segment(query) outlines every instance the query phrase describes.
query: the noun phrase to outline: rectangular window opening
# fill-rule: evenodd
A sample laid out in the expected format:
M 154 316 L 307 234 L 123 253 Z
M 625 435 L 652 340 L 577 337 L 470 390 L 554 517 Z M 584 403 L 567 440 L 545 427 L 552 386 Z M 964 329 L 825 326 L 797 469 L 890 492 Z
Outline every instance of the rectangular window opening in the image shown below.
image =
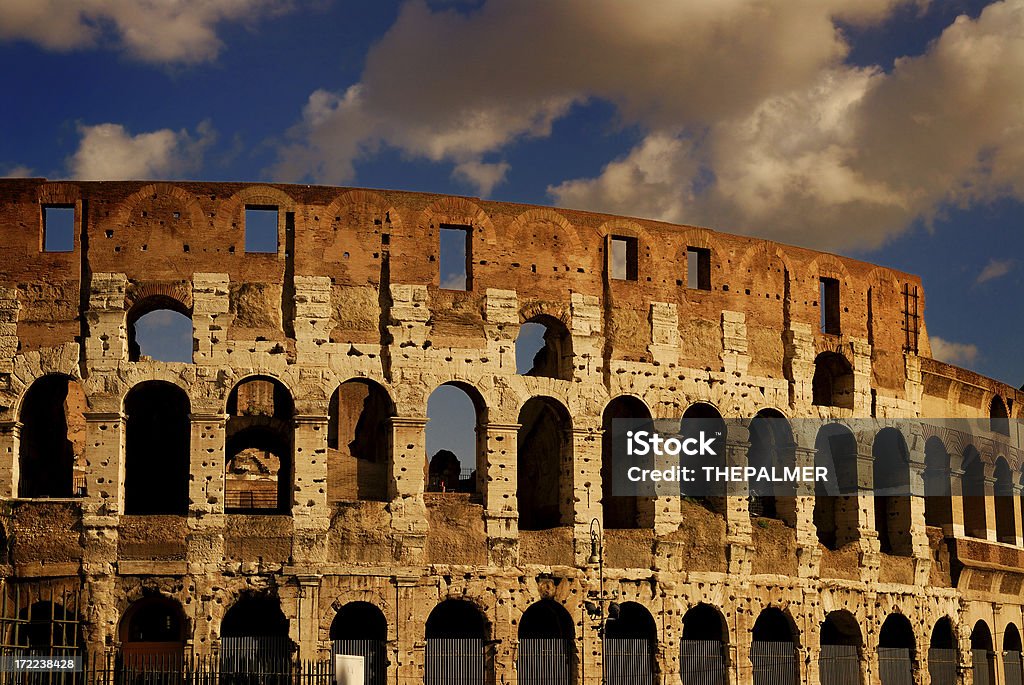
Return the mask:
M 918 354 L 919 317 L 918 290 L 917 285 L 903 284 L 903 318 L 904 342 L 904 350 L 913 354 Z
M 74 205 L 43 205 L 43 252 L 71 252 L 74 248 L 75 211 Z
M 690 289 L 695 289 L 711 291 L 711 253 L 709 249 L 703 248 L 687 247 L 687 287 Z
M 471 240 L 471 228 L 467 226 L 441 225 L 439 236 L 440 259 L 439 264 L 439 286 L 443 289 L 467 291 L 471 289 L 471 263 L 472 259 Z
M 279 214 L 277 206 L 247 205 L 245 209 L 244 229 L 245 239 L 245 252 L 250 253 L 275 253 L 279 252 L 278 233 L 278 222 Z
M 820 315 L 821 332 L 828 334 L 840 335 L 840 285 L 838 279 L 820 277 L 820 296 L 819 301 L 821 310 Z
M 634 281 L 638 280 L 638 241 L 636 237 L 611 236 L 610 263 L 611 278 L 615 280 L 623 280 Z

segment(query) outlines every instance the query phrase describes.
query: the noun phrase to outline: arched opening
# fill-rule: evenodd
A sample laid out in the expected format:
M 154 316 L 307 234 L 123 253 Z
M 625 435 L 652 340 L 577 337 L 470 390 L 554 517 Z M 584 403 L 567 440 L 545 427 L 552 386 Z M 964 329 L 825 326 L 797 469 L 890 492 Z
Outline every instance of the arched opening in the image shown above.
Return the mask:
M 193 325 L 190 309 L 174 298 L 167 296 L 150 296 L 134 304 L 127 315 L 128 349 L 130 361 L 151 360 L 166 362 L 179 362 L 192 363 L 194 346 Z
M 964 452 L 962 467 L 962 500 L 965 534 L 970 537 L 982 539 L 987 539 L 988 522 L 986 513 L 985 472 L 984 464 L 978 451 L 972 446 L 968 446 Z
M 827 468 L 827 479 L 815 481 L 813 520 L 819 542 L 829 549 L 835 550 L 857 539 L 858 504 L 857 499 L 857 442 L 851 430 L 845 426 L 833 423 L 823 426 L 817 433 L 815 444 L 815 468 Z
M 781 413 L 773 409 L 760 410 L 749 425 L 749 448 L 747 454 L 748 467 L 782 470 L 795 467 L 795 444 L 789 422 Z M 796 495 L 795 484 L 790 481 L 785 482 L 759 481 L 749 482 L 749 512 L 751 517 L 761 517 L 781 520 L 791 527 L 796 527 Z
M 288 634 L 289 624 L 281 609 L 278 598 L 260 594 L 245 594 L 225 614 L 221 625 L 220 636 L 221 645 L 220 662 L 221 672 L 225 674 L 248 674 L 259 673 L 277 675 L 284 683 L 293 651 L 293 646 Z
M 1009 419 L 1006 405 L 1003 400 L 999 395 L 995 395 L 990 402 L 990 431 L 1008 436 L 1009 434 Z
M 481 494 L 484 471 L 484 463 L 481 456 L 485 448 L 480 442 L 485 439 L 486 410 L 482 399 L 475 390 L 468 386 L 448 382 L 435 389 L 428 399 L 427 409 L 426 446 L 428 458 L 426 492 L 456 492 Z
M 227 406 L 226 443 L 225 506 L 227 513 L 254 513 L 259 514 L 290 513 L 293 502 L 293 459 L 294 409 L 290 393 L 278 380 L 267 377 L 254 377 L 243 380 L 230 393 Z
M 604 410 L 602 418 L 602 462 L 601 467 L 603 516 L 605 529 L 626 529 L 651 528 L 654 524 L 654 501 L 652 497 L 615 495 L 613 461 L 614 457 L 613 430 L 616 421 L 632 420 L 641 423 L 651 423 L 651 416 L 645 404 L 637 398 L 629 396 L 622 396 L 612 399 Z M 620 473 L 624 473 L 624 469 L 619 469 Z
M 532 604 L 524 613 L 519 623 L 518 631 L 519 645 L 517 660 L 518 682 L 522 685 L 570 684 L 575 682 L 574 622 L 564 607 L 554 600 L 545 599 Z
M 657 627 L 653 617 L 646 607 L 634 602 L 624 602 L 619 605 L 618 617 L 607 622 L 604 637 L 605 681 L 606 685 L 615 685 L 619 683 L 628 683 L 632 685 L 654 685 L 657 681 L 656 653 L 657 645 Z
M 753 685 L 776 685 L 780 683 L 796 683 L 798 676 L 798 665 L 796 651 L 796 636 L 794 627 L 788 616 L 778 608 L 768 607 L 760 613 L 753 627 L 750 657 L 753 670 Z
M 450 599 L 442 602 L 433 609 L 427 620 L 425 630 L 425 685 L 474 685 L 487 682 L 484 677 L 489 670 L 485 658 L 484 643 L 488 638 L 488 627 L 484 617 L 475 605 L 465 600 Z
M 991 631 L 985 621 L 979 620 L 973 628 L 970 639 L 971 644 L 974 681 L 975 685 L 995 685 L 995 655 Z
M 728 643 L 728 632 L 724 617 L 718 610 L 710 605 L 702 603 L 690 608 L 682 618 L 683 632 L 680 644 L 680 660 L 682 681 L 683 685 L 724 685 L 726 674 L 725 650 Z
M 900 614 L 891 614 L 884 620 L 879 635 L 878 652 L 879 674 L 881 685 L 901 685 L 913 681 L 913 664 L 915 657 L 915 640 L 912 626 L 907 618 Z
M 126 610 L 121 620 L 119 632 L 121 643 L 121 670 L 131 676 L 133 671 L 140 671 L 139 675 L 146 671 L 171 672 L 182 670 L 186 635 L 186 621 L 180 603 L 168 597 L 156 595 L 137 600 Z
M 996 460 L 994 491 L 995 518 L 997 541 L 1009 544 L 1016 544 L 1016 518 L 1012 474 L 1009 466 L 1005 458 L 1001 457 Z
M 78 614 L 74 609 L 61 602 L 40 600 L 22 609 L 18 614 L 20 629 L 10 636 L 18 648 L 18 656 L 31 657 L 69 657 L 81 655 L 84 647 L 84 642 Z
M 387 653 L 386 648 L 388 636 L 387 620 L 379 608 L 367 602 L 358 601 L 345 604 L 338 611 L 330 627 L 330 637 L 332 644 L 332 654 L 362 656 L 364 660 L 365 685 L 385 685 L 387 678 Z
M 573 479 L 572 423 L 568 411 L 558 401 L 545 397 L 533 397 L 524 404 L 519 414 L 517 473 L 517 494 L 520 530 L 543 530 L 571 524 L 573 515 L 572 487 Z
M 929 646 L 928 660 L 930 680 L 933 685 L 956 685 L 958 676 L 958 663 L 956 646 L 951 622 L 948 617 L 943 617 L 936 622 L 931 635 Z
M 52 374 L 37 379 L 29 388 L 24 397 L 19 415 L 22 425 L 19 442 L 19 467 L 18 496 L 25 498 L 54 498 L 84 496 L 86 491 L 85 464 L 86 423 L 84 414 L 88 409 L 84 390 L 80 384 L 66 375 Z
M 815 357 L 815 369 L 812 381 L 813 404 L 819 406 L 828 406 L 840 408 L 853 409 L 854 405 L 854 377 L 851 363 L 842 355 L 835 352 L 824 352 Z
M 688 407 L 684 412 L 680 424 L 680 436 L 682 440 L 695 439 L 699 441 L 702 433 L 706 436 L 715 436 L 717 445 L 727 446 L 727 426 L 718 409 L 709 403 L 697 402 Z M 721 513 L 727 509 L 725 501 L 726 491 L 724 482 L 696 478 L 693 484 L 696 489 L 688 492 L 686 482 L 680 484 L 680 490 L 684 496 L 691 496 L 712 512 Z M 715 453 L 693 456 L 680 455 L 680 466 L 697 469 L 698 474 L 704 473 L 703 468 L 720 468 L 727 465 L 726 449 L 719 449 Z
M 1021 685 L 1024 680 L 1024 665 L 1022 665 L 1022 644 L 1020 632 L 1014 623 L 1008 623 L 1004 630 L 1003 637 L 1003 662 L 1006 685 Z
M 862 638 L 860 629 L 855 617 L 847 611 L 837 610 L 829 613 L 822 624 L 820 631 L 820 642 L 819 673 L 821 685 L 854 685 L 862 682 L 860 653 L 862 646 Z
M 950 457 L 941 439 L 935 435 L 925 442 L 925 460 L 924 483 L 926 525 L 941 527 L 951 535 L 952 517 L 952 502 L 950 476 Z
M 124 407 L 126 416 L 125 443 L 125 513 L 131 515 L 159 514 L 186 515 L 188 511 L 189 492 L 191 422 L 189 397 L 182 389 L 171 383 L 160 381 L 147 381 L 132 388 L 125 398 Z
M 879 538 L 880 548 L 883 553 L 904 556 L 912 556 L 910 476 L 910 456 L 904 437 L 897 428 L 888 427 L 878 432 L 872 445 L 875 528 Z
M 573 375 L 572 338 L 564 323 L 553 317 L 546 315 L 537 315 L 521 325 L 520 330 L 515 342 L 515 351 L 517 375 L 545 377 L 571 381 Z
M 388 499 L 389 464 L 392 444 L 389 419 L 395 415 L 394 406 L 386 390 L 372 380 L 356 379 L 341 384 L 331 396 L 328 413 L 328 500 L 332 502 L 362 500 L 384 501 Z

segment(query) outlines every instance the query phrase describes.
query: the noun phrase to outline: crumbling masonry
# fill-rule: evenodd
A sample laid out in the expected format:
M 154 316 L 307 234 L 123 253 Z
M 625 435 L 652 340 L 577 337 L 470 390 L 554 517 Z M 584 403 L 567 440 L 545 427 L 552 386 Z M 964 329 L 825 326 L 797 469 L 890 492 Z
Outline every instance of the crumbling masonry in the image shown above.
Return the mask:
M 898 416 L 1020 418 L 1021 392 L 931 358 L 917 277 L 833 255 L 688 226 L 447 196 L 323 187 L 213 183 L 71 182 L 0 180 L 0 484 L 4 591 L 15 612 L 63 591 L 79 596 L 72 608 L 85 652 L 215 654 L 246 631 L 285 638 L 293 655 L 321 659 L 348 638 L 378 639 L 387 683 L 422 683 L 433 646 L 439 639 L 478 639 L 481 669 L 488 683 L 526 683 L 531 640 L 560 640 L 569 682 L 597 684 L 616 659 L 614 639 L 636 640 L 632 653 L 659 683 L 679 684 L 694 664 L 723 669 L 729 683 L 751 683 L 767 643 L 782 645 L 799 683 L 813 684 L 847 652 L 864 682 L 878 682 L 898 651 L 916 682 L 971 682 L 983 670 L 1008 683 L 1018 677 L 1024 570 L 1020 455 L 994 436 L 962 444 L 951 435 L 893 435 L 884 420 Z M 676 416 L 878 418 L 877 431 L 847 434 L 860 485 L 870 488 L 881 444 L 895 440 L 909 456 L 908 479 L 946 485 L 897 505 L 863 494 L 817 503 L 813 492 L 770 501 L 737 497 L 705 502 L 674 497 L 622 501 L 607 493 L 607 424 L 613 417 Z M 475 407 L 476 453 L 427 459 L 425 439 L 427 397 L 445 383 L 464 391 Z M 141 315 L 166 308 L 192 318 L 192 363 L 156 362 L 138 350 L 133 327 Z M 444 227 L 466 232 L 465 290 L 441 288 L 439 234 Z M 246 209 L 277 212 L 277 251 L 246 253 Z M 521 324 L 543 323 L 546 344 L 530 373 L 517 374 L 514 355 Z M 64 252 L 48 248 L 47 211 L 73 207 L 73 246 Z M 795 427 L 775 445 L 799 465 L 814 464 L 817 437 Z M 752 439 L 729 430 L 729 459 L 745 464 Z M 145 635 L 145 613 L 167 618 L 161 636 Z M 598 634 L 608 599 L 621 614 Z M 590 543 L 594 520 L 603 525 L 596 551 Z

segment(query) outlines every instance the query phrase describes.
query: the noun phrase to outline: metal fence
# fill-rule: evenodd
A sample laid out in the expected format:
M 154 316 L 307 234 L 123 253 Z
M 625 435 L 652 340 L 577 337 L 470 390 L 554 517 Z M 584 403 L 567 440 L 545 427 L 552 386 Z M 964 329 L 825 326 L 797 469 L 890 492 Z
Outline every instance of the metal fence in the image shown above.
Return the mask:
M 680 647 L 681 675 L 683 685 L 724 685 L 726 681 L 726 672 L 722 642 L 714 640 L 681 640 Z
M 948 648 L 930 648 L 928 654 L 928 669 L 932 685 L 955 685 L 957 681 L 958 662 L 956 649 Z
M 603 642 L 605 685 L 655 685 L 654 646 L 649 638 L 605 638 Z
M 859 649 L 856 645 L 834 645 L 826 644 L 821 646 L 819 662 L 819 672 L 821 685 L 861 685 L 861 673 Z
M 993 674 L 993 666 L 992 659 L 995 654 L 985 649 L 972 649 L 974 685 L 995 685 Z
M 911 650 L 907 648 L 879 647 L 877 651 L 879 674 L 879 678 L 882 685 L 913 685 L 913 671 Z
M 364 659 L 365 685 L 386 685 L 388 660 L 387 662 L 386 643 L 381 640 L 334 640 L 332 644 L 332 654 L 362 656 Z
M 485 685 L 485 658 L 483 640 L 478 638 L 431 638 L 426 640 L 425 655 L 425 685 Z
M 753 669 L 753 685 L 794 685 L 797 681 L 797 667 L 793 642 L 779 642 L 753 641 L 751 647 L 751 661 Z
M 561 638 L 521 638 L 519 642 L 517 661 L 518 681 L 520 685 L 569 685 L 573 682 L 572 653 L 571 643 Z
M 1003 657 L 1005 680 L 1006 685 L 1024 685 L 1024 668 L 1022 668 L 1022 652 L 1011 650 L 1004 653 Z

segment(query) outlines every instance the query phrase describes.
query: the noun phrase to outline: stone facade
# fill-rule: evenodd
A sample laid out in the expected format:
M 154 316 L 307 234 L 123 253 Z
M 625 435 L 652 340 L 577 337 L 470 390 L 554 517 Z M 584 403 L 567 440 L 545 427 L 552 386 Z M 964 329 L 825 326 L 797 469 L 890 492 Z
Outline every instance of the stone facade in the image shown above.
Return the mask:
M 972 679 L 972 631 L 984 620 L 1000 655 L 1010 626 L 1022 627 L 1024 566 L 1019 453 L 997 440 L 942 444 L 951 492 L 940 504 L 917 496 L 879 527 L 872 496 L 842 498 L 825 536 L 810 492 L 757 517 L 743 496 L 716 503 L 661 496 L 611 519 L 602 481 L 604 431 L 611 404 L 624 399 L 653 416 L 681 416 L 695 404 L 743 419 L 771 409 L 780 416 L 843 419 L 917 417 L 988 417 L 997 406 L 1019 419 L 1020 391 L 930 358 L 920 279 L 858 261 L 702 228 L 448 196 L 322 187 L 212 183 L 70 182 L 0 180 L 0 491 L 6 547 L 4 588 L 80 588 L 83 638 L 89 652 L 105 652 L 131 640 L 122 619 L 141 598 L 159 596 L 180 604 L 185 650 L 208 655 L 220 648 L 222 619 L 242 595 L 274 599 L 287 620 L 287 636 L 304 659 L 328 654 L 335 615 L 352 601 L 373 604 L 386 619 L 387 683 L 423 683 L 428 616 L 445 599 L 465 600 L 482 615 L 489 682 L 516 683 L 521 619 L 537 601 L 556 602 L 570 618 L 573 680 L 600 683 L 604 649 L 585 602 L 640 605 L 653 617 L 656 682 L 681 683 L 684 616 L 702 604 L 719 613 L 729 683 L 750 682 L 755 623 L 766 609 L 777 609 L 789 624 L 801 684 L 817 683 L 825 618 L 853 620 L 862 678 L 877 683 L 883 622 L 897 614 L 913 629 L 913 678 L 926 684 L 934 628 L 944 617 L 952 629 L 958 678 Z M 427 399 L 444 383 L 463 389 L 476 406 L 476 452 L 469 477 L 439 493 L 426 454 Z M 134 321 L 157 308 L 182 312 L 193 320 L 193 363 L 156 362 L 133 352 Z M 445 226 L 467 231 L 469 289 L 439 288 L 439 230 Z M 516 374 L 515 341 L 524 322 L 543 322 L 551 332 L 542 374 Z M 245 252 L 245 208 L 278 209 L 278 251 Z M 74 247 L 68 252 L 47 252 L 42 220 L 47 207 L 74 207 Z M 929 443 L 944 436 L 904 435 L 913 480 L 927 477 Z M 65 444 L 53 446 L 38 425 L 48 396 L 63 410 Z M 870 487 L 876 432 L 855 434 L 858 482 Z M 66 448 L 67 482 L 45 484 L 36 462 Z M 822 325 L 821 279 L 838 281 L 838 321 Z M 817 435 L 792 434 L 795 463 L 813 464 Z M 628 244 L 626 278 L 616 278 L 610 257 L 619 241 Z M 545 485 L 516 477 L 535 449 Z M 710 281 L 691 288 L 686 266 L 702 259 Z M 599 539 L 603 568 L 592 563 L 591 522 L 605 523 Z M 730 459 L 745 460 L 747 437 L 730 433 Z M 1013 497 L 994 497 L 1003 472 L 1008 465 Z M 140 424 L 154 405 L 177 418 Z M 172 462 L 182 435 L 188 461 Z M 827 397 L 819 396 L 818 374 L 829 375 Z M 181 500 L 158 494 L 181 484 Z M 972 448 L 979 467 L 960 464 Z M 154 467 L 142 454 L 167 456 Z

